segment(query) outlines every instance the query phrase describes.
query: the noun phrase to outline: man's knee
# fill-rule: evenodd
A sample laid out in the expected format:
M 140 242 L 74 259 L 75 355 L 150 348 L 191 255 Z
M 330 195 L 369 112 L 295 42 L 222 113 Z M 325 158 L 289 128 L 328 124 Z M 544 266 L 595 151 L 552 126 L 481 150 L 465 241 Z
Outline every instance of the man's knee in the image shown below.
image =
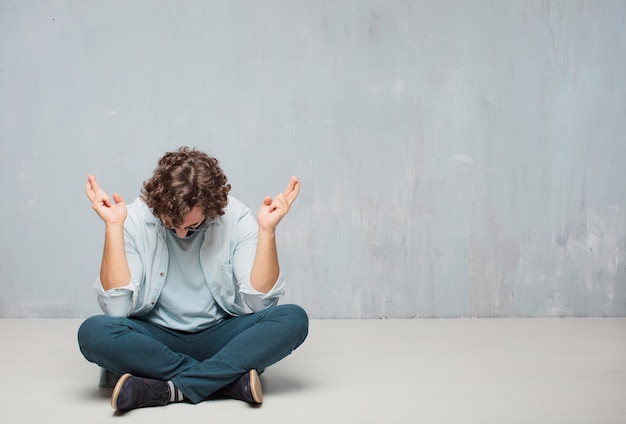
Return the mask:
M 283 309 L 282 313 L 284 314 L 285 322 L 289 324 L 289 328 L 294 336 L 299 339 L 298 345 L 302 343 L 306 338 L 308 334 L 309 320 L 308 315 L 302 307 L 293 304 L 279 306 Z
M 119 318 L 112 317 L 104 315 L 97 315 L 89 318 L 84 321 L 79 328 L 77 336 L 79 347 L 85 358 L 93 362 L 93 354 L 98 352 L 102 347 L 106 347 L 108 344 L 107 339 L 111 332 L 112 324 L 116 323 L 113 321 L 119 321 Z
M 88 359 L 89 352 L 93 350 L 92 348 L 98 338 L 96 336 L 101 333 L 102 328 L 104 324 L 104 316 L 92 316 L 94 317 L 87 318 L 79 327 L 77 335 L 78 342 L 80 349 L 84 356 Z

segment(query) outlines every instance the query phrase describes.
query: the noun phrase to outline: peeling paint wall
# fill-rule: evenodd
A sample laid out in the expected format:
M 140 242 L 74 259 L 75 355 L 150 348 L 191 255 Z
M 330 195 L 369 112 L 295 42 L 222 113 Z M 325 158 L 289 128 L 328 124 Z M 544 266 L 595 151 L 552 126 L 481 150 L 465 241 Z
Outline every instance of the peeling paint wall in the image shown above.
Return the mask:
M 280 192 L 293 174 L 302 180 L 301 196 L 278 232 L 282 268 L 290 283 L 285 302 L 301 303 L 313 317 L 336 318 L 509 316 L 626 316 L 626 31 L 625 1 L 279 1 L 261 2 L 149 1 L 4 1 L 0 2 L 0 217 L 0 317 L 71 317 L 98 313 L 92 287 L 99 265 L 104 229 L 82 193 L 86 173 L 95 173 L 104 188 L 132 200 L 164 151 L 191 144 L 218 156 L 233 186 L 233 194 L 255 209 L 264 196 Z

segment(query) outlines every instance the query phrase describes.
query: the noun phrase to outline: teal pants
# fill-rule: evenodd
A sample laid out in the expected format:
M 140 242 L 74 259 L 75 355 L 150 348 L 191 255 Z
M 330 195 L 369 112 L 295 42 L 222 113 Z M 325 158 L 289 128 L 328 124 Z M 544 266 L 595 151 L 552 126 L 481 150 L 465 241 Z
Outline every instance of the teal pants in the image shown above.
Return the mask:
M 254 369 L 261 373 L 268 367 L 284 358 L 304 342 L 308 333 L 308 316 L 302 308 L 296 305 L 279 305 L 251 314 L 226 319 L 208 329 L 194 333 L 173 330 L 135 318 L 112 317 L 101 315 L 88 318 L 79 328 L 78 339 L 80 350 L 86 359 L 116 374 L 130 373 L 137 376 L 162 380 L 171 380 L 191 402 L 198 403 L 247 372 Z

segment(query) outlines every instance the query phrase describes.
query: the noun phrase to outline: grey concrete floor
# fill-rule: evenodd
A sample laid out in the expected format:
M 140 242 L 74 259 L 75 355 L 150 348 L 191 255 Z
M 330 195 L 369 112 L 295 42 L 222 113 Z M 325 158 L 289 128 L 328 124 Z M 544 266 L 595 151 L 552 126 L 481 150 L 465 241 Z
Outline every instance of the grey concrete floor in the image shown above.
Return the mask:
M 132 411 L 119 415 L 109 406 L 110 391 L 97 388 L 98 368 L 84 360 L 77 348 L 75 334 L 81 320 L 0 319 L 0 406 L 3 423 L 63 422 L 68 423 L 134 422 L 151 423 L 325 423 L 583 423 L 587 424 L 626 423 L 626 319 L 461 319 L 439 320 L 312 320 L 309 338 L 301 348 L 263 374 L 264 404 L 257 408 L 235 400 L 208 401 L 197 405 L 178 404 Z

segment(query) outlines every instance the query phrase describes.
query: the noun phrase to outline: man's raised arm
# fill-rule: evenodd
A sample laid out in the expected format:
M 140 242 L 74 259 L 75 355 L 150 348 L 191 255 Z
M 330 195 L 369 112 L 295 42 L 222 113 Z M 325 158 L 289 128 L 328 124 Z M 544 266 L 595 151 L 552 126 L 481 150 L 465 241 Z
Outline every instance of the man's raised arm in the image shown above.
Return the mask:
M 255 257 L 250 276 L 250 281 L 253 288 L 259 292 L 266 293 L 271 290 L 278 278 L 280 271 L 276 244 L 275 233 L 276 226 L 284 216 L 288 213 L 291 206 L 296 199 L 300 189 L 300 183 L 296 177 L 292 177 L 285 191 L 277 196 L 272 200 L 269 196 L 265 197 L 263 204 L 259 210 L 258 215 L 258 239 Z
M 105 223 L 105 237 L 104 248 L 100 272 L 100 278 L 102 285 L 105 290 L 109 290 L 113 288 L 125 286 L 130 283 L 131 275 L 126 256 L 124 242 L 124 224 L 127 214 L 127 208 L 122 198 L 118 193 L 114 193 L 112 202 L 107 193 L 100 189 L 95 176 L 89 174 L 86 186 L 86 194 L 92 204 L 92 207 Z

